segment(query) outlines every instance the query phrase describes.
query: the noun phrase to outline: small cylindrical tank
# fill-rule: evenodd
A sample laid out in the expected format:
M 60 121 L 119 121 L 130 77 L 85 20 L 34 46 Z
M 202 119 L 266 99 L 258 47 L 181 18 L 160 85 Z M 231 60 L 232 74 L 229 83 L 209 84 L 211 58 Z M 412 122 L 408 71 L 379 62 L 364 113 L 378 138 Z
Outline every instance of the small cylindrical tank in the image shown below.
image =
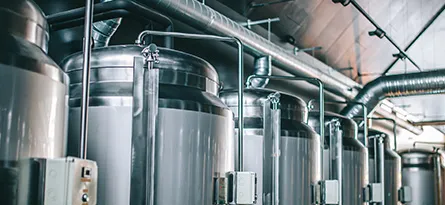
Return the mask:
M 218 99 L 219 83 L 218 75 L 213 67 L 203 59 L 178 51 L 159 48 L 159 63 L 153 66 L 159 70 L 159 106 L 156 148 L 155 205 L 162 205 L 185 204 L 183 205 L 212 204 L 213 196 L 213 177 L 223 176 L 225 172 L 234 170 L 235 150 L 233 113 Z M 99 168 L 98 204 L 116 205 L 129 204 L 132 154 L 132 119 L 133 67 L 134 57 L 141 57 L 143 47 L 132 45 L 121 45 L 94 49 L 91 58 L 91 87 L 90 96 L 88 158 L 97 161 Z M 82 53 L 77 53 L 67 58 L 62 65 L 72 80 L 70 86 L 69 154 L 77 155 L 79 142 L 79 134 L 81 85 Z
M 441 162 L 440 166 L 441 168 L 440 172 L 443 173 L 443 157 L 439 154 L 435 152 L 418 149 L 411 149 L 400 152 L 400 156 L 402 157 L 402 185 L 411 187 L 412 191 L 412 200 L 411 204 L 416 205 L 421 205 L 425 204 L 432 205 L 440 205 L 438 200 L 443 193 L 438 193 L 438 182 L 442 182 L 442 186 L 444 180 L 443 176 L 439 178 L 437 174 L 436 166 L 437 158 Z
M 364 194 L 364 189 L 368 184 L 368 151 L 357 138 L 357 125 L 353 120 L 337 114 L 326 112 L 325 115 L 325 122 L 330 122 L 334 120 L 339 120 L 342 133 L 342 143 L 343 147 L 342 156 L 342 199 L 343 205 L 361 205 L 366 204 L 363 194 Z M 327 180 L 330 175 L 329 170 L 329 143 L 330 139 L 329 132 L 329 127 L 325 125 L 326 135 L 325 133 L 324 154 L 324 168 L 323 166 L 324 175 Z M 309 113 L 309 125 L 319 131 L 319 114 L 316 110 Z M 331 170 L 335 172 L 337 170 Z
M 280 204 L 287 205 L 301 204 L 308 205 L 312 204 L 311 195 L 311 186 L 317 183 L 320 179 L 319 155 L 320 143 L 319 136 L 305 123 L 308 113 L 305 102 L 294 96 L 288 95 L 280 93 L 281 125 L 281 150 L 279 172 L 280 195 L 279 196 Z M 272 147 L 272 136 L 265 136 L 264 125 L 265 122 L 263 106 L 269 95 L 277 91 L 262 89 L 245 89 L 244 104 L 244 120 L 245 124 L 244 137 L 244 169 L 247 171 L 252 171 L 257 173 L 258 181 L 258 200 L 257 204 L 264 205 L 270 204 L 272 197 L 272 156 L 273 152 Z M 219 97 L 236 113 L 238 104 L 237 95 L 237 90 L 223 91 Z
M 385 160 L 384 167 L 385 173 L 384 177 L 385 183 L 384 182 L 385 190 L 385 205 L 400 205 L 398 193 L 402 186 L 401 165 L 401 157 L 395 151 L 391 149 L 390 140 L 388 137 L 388 135 L 377 130 L 369 129 L 368 134 L 369 141 L 368 142 L 369 164 L 369 183 L 378 183 L 376 180 L 374 146 L 375 148 L 375 140 L 376 141 L 374 137 L 379 135 L 384 137 L 384 149 Z M 364 142 L 363 132 L 358 133 L 358 137 L 361 142 Z

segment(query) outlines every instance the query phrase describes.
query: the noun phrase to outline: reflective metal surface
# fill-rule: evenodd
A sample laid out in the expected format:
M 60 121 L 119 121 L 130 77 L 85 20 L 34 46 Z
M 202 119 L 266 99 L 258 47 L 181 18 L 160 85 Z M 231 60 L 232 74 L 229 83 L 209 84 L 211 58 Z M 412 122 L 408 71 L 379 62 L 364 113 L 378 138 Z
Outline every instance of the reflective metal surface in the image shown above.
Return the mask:
M 412 189 L 412 200 L 411 204 L 425 204 L 438 205 L 440 204 L 436 201 L 438 194 L 444 194 L 435 192 L 436 189 L 436 181 L 444 179 L 437 179 L 435 172 L 434 162 L 436 154 L 434 152 L 416 149 L 400 152 L 400 156 L 402 157 L 402 186 L 410 186 Z
M 211 204 L 213 193 L 213 177 L 221 177 L 228 171 L 233 171 L 235 167 L 235 144 L 233 115 L 217 97 L 218 91 L 218 77 L 213 67 L 201 59 L 181 52 L 165 49 L 160 49 L 159 64 L 155 64 L 155 68 L 159 68 L 160 79 L 159 100 L 159 120 L 156 144 L 156 160 L 158 164 L 155 171 L 155 188 L 156 198 L 155 205 L 186 204 L 190 205 L 201 204 Z M 133 46 L 110 46 L 110 47 L 94 49 L 92 56 L 91 93 L 90 106 L 88 158 L 96 160 L 100 168 L 99 181 L 98 203 L 115 205 L 128 204 L 130 195 L 131 162 L 132 158 L 131 135 L 132 103 L 133 57 L 139 56 L 143 47 Z M 78 142 L 78 134 L 80 74 L 81 63 L 79 54 L 72 56 L 65 61 L 65 68 L 73 79 L 71 86 L 70 106 L 69 145 L 68 149 L 70 154 L 75 154 Z
M 48 31 L 49 27 L 46 21 L 44 13 L 41 10 L 32 0 L 16 0 L 12 1 L 4 1 L 0 2 L 0 22 L 3 31 L 32 43 L 40 48 L 46 53 L 49 39 Z
M 396 152 L 392 150 L 390 145 L 390 141 L 385 134 L 375 130 L 369 130 L 369 137 L 371 138 L 376 135 L 385 135 L 385 141 L 384 139 L 385 147 L 384 153 L 385 157 L 385 165 L 384 163 L 385 171 L 385 177 L 384 175 L 385 183 L 385 205 L 400 205 L 398 193 L 400 188 L 402 187 L 402 177 L 401 158 Z M 375 174 L 374 143 L 374 138 L 369 141 L 368 145 L 369 161 L 369 182 L 376 182 Z M 359 140 L 363 137 L 362 133 L 359 133 Z
M 26 34 L 38 38 L 46 35 L 29 29 L 24 33 L 13 30 L 13 26 L 10 22 L 2 25 L 0 33 L 0 78 L 0 120 L 0 160 L 16 160 L 33 157 L 48 158 L 64 157 L 65 153 L 67 112 L 68 78 L 62 71 L 42 50 L 36 43 L 20 34 Z M 38 7 L 30 1 L 14 1 L 7 5 L 0 3 L 1 20 L 12 18 L 19 14 L 26 15 L 29 20 L 46 24 Z
M 339 120 L 341 125 L 343 149 L 342 157 L 343 162 L 342 171 L 343 178 L 342 182 L 343 186 L 342 191 L 342 197 L 343 205 L 359 205 L 366 204 L 364 201 L 363 190 L 368 184 L 369 181 L 368 176 L 368 151 L 357 139 L 357 124 L 352 120 L 343 116 L 328 112 L 325 113 L 325 122 L 329 122 L 335 119 Z M 315 129 L 319 127 L 318 113 L 312 110 L 309 114 L 309 125 Z M 323 152 L 325 159 L 329 159 L 329 142 L 330 138 L 329 133 L 326 133 L 324 146 L 325 150 Z M 330 173 L 329 167 L 330 160 L 325 160 L 323 170 L 325 172 L 325 176 L 335 175 L 335 173 Z M 331 172 L 335 172 L 335 170 L 331 170 Z
M 280 204 L 288 205 L 299 204 L 311 205 L 311 185 L 316 184 L 320 179 L 321 170 L 319 166 L 320 144 L 318 135 L 309 127 L 304 123 L 307 118 L 307 109 L 304 101 L 296 97 L 280 93 L 281 115 L 281 146 L 279 182 Z M 272 142 L 272 136 L 265 137 L 263 118 L 263 104 L 267 99 L 268 95 L 275 92 L 274 90 L 258 89 L 245 89 L 244 114 L 245 121 L 244 138 L 244 165 L 246 171 L 253 171 L 257 173 L 258 181 L 258 204 L 266 205 L 272 202 L 272 155 L 273 151 Z M 223 101 L 236 113 L 237 105 L 237 94 L 235 90 L 222 92 L 220 96 Z
M 445 92 L 445 70 L 433 71 L 416 73 L 393 75 L 381 77 L 367 84 L 354 99 L 355 102 L 359 102 L 365 104 L 370 109 L 369 112 L 377 106 L 379 102 L 385 98 L 415 95 L 440 94 Z M 362 107 L 357 105 L 349 105 L 340 112 L 349 117 L 355 117 L 361 114 L 362 110 Z

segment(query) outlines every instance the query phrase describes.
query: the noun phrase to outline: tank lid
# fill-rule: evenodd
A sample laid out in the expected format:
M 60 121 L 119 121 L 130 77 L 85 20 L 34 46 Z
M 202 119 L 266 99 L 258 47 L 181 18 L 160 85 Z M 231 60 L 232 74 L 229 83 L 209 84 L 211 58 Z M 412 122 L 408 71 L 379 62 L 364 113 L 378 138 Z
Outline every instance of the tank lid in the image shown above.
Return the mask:
M 43 12 L 34 1 L 30 0 L 12 0 L 10 1 L 0 1 L 0 23 L 2 26 L 2 31 L 5 31 L 10 34 L 24 39 L 36 45 L 44 51 L 47 52 L 47 46 L 49 38 L 48 29 L 48 25 L 45 16 Z
M 209 90 L 218 90 L 219 80 L 216 70 L 207 62 L 199 57 L 179 51 L 165 48 L 159 48 L 159 62 L 154 65 L 155 68 L 161 69 L 164 71 L 175 71 L 171 73 L 162 72 L 160 76 L 160 83 L 178 85 L 189 85 L 193 84 L 194 87 L 201 87 L 206 90 L 210 87 L 215 86 L 217 87 Z M 134 57 L 142 57 L 141 52 L 144 47 L 135 45 L 119 45 L 113 46 L 99 48 L 95 48 L 92 53 L 91 60 L 91 66 L 93 69 L 98 68 L 106 68 L 110 69 L 129 68 L 133 67 Z M 79 52 L 66 58 L 62 63 L 64 70 L 68 73 L 81 70 L 83 61 L 82 53 Z M 187 74 L 187 78 L 178 78 L 182 74 Z
M 332 120 L 337 119 L 340 121 L 342 130 L 344 135 L 343 134 L 344 137 L 355 138 L 357 137 L 357 129 L 358 131 L 357 124 L 353 120 L 344 116 L 335 113 L 329 112 L 325 112 L 325 122 L 328 122 Z M 309 119 L 308 124 L 312 127 L 318 132 L 319 132 L 319 117 L 320 115 L 318 111 L 314 110 L 309 112 Z M 325 135 L 329 135 L 329 132 L 325 132 Z
M 433 158 L 438 155 L 436 154 L 438 153 L 429 150 L 415 149 L 408 149 L 410 150 L 406 150 L 399 152 L 399 153 L 402 158 L 402 163 L 405 165 L 417 165 L 428 164 L 432 165 L 433 163 Z M 443 156 L 444 155 L 440 154 L 442 161 L 443 163 Z
M 245 88 L 244 91 L 244 106 L 245 108 L 244 117 L 262 117 L 263 113 L 263 104 L 267 99 L 269 95 L 278 92 L 270 89 L 256 88 Z M 281 118 L 284 119 L 296 120 L 304 122 L 307 118 L 307 112 L 308 114 L 306 103 L 301 99 L 295 96 L 290 95 L 285 93 L 279 92 L 280 96 Z M 238 105 L 238 90 L 225 90 L 220 93 L 220 97 L 227 106 L 234 110 L 235 115 L 237 115 L 236 109 Z

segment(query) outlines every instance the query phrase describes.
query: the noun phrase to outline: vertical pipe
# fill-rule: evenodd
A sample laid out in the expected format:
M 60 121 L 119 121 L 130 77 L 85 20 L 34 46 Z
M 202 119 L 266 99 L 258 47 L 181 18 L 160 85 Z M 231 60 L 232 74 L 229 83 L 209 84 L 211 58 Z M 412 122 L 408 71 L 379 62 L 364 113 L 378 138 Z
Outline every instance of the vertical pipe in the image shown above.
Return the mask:
M 378 175 L 379 183 L 381 184 L 382 200 L 381 205 L 385 205 L 385 181 L 384 174 L 385 176 L 384 169 L 384 164 L 385 160 L 384 151 L 384 141 L 383 136 L 379 136 L 378 139 L 378 151 L 379 158 L 378 156 L 379 161 L 376 160 L 376 167 L 378 166 Z M 377 163 L 378 161 L 378 164 Z
M 91 36 L 92 34 L 93 14 L 94 0 L 86 0 L 84 30 L 83 53 L 83 61 L 82 84 L 82 93 L 81 116 L 81 123 L 80 157 L 82 159 L 86 159 L 87 155 L 88 128 L 88 116 L 89 96 L 90 74 L 90 61 L 92 49 L 92 40 Z
M 319 103 L 320 101 L 319 109 L 320 133 L 320 144 L 321 148 L 320 161 L 320 166 L 322 169 L 323 171 L 324 162 L 324 158 L 323 154 L 324 150 L 324 136 L 325 138 L 324 121 L 325 106 L 324 97 L 324 88 L 323 83 L 319 80 L 317 78 L 317 80 L 319 87 Z M 325 172 L 321 171 L 321 178 L 322 180 L 325 179 L 324 173 Z
M 280 148 L 281 144 L 281 111 L 279 107 L 280 102 L 279 101 L 279 93 L 275 93 L 268 96 L 271 104 L 270 110 L 271 109 L 272 124 L 273 137 L 272 135 L 273 141 L 273 181 L 272 185 L 273 189 L 272 200 L 272 205 L 279 205 L 279 197 L 280 191 L 279 187 L 280 159 L 281 152 Z
M 244 148 L 243 143 L 244 145 L 243 139 L 244 133 L 244 117 L 243 113 L 244 103 L 244 95 L 243 97 L 244 89 L 244 71 L 243 64 L 244 66 L 243 51 L 243 45 L 241 41 L 239 39 L 235 38 L 238 48 L 238 129 L 239 127 L 238 136 L 238 148 L 239 152 L 238 161 L 238 166 L 239 170 L 237 171 L 244 171 L 243 152 Z
M 441 159 L 441 155 L 438 148 L 435 148 L 434 166 L 435 174 L 436 179 L 434 180 L 436 184 L 435 188 L 436 194 L 436 204 L 438 204 L 442 205 L 443 203 L 443 195 L 442 197 L 443 191 L 442 172 Z
M 343 177 L 343 171 L 342 173 L 343 164 L 342 160 L 343 156 L 343 144 L 342 133 L 340 130 L 340 125 L 338 122 L 335 129 L 336 134 L 337 142 L 336 140 L 337 158 L 337 165 L 336 163 L 338 175 L 337 176 L 339 191 L 339 204 L 337 205 L 342 205 L 342 199 L 343 187 L 342 183 Z

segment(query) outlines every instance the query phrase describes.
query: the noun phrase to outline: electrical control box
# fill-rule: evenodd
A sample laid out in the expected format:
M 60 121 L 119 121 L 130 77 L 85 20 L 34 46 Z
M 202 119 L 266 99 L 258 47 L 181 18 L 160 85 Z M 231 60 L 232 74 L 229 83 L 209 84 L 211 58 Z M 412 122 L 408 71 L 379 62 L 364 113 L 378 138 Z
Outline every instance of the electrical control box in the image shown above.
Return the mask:
M 94 161 L 80 159 L 71 157 L 57 159 L 30 159 L 22 160 L 17 168 L 18 176 L 18 188 L 16 201 L 21 205 L 27 204 L 44 205 L 97 205 L 97 178 L 98 168 Z

